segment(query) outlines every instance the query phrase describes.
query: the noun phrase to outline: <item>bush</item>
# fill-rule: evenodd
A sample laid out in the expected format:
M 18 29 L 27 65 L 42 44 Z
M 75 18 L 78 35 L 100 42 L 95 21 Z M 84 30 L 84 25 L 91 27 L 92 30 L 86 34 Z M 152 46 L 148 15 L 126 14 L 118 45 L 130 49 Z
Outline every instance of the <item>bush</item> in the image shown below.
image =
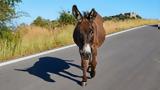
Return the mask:
M 57 28 L 55 27 L 60 27 L 61 26 L 59 22 L 56 20 L 52 20 L 51 23 L 52 30 L 53 29 Z
M 32 25 L 34 25 L 42 27 L 48 27 L 50 22 L 49 20 L 45 19 L 41 18 L 43 17 L 38 16 L 33 22 Z
M 0 0 L 0 27 L 5 25 L 13 19 L 17 17 L 17 14 L 15 8 L 16 5 L 22 1 L 20 0 Z
M 31 26 L 32 25 L 33 25 L 45 28 L 50 29 L 55 29 L 55 27 L 59 27 L 60 25 L 58 21 L 54 20 L 50 21 L 49 19 L 45 19 L 39 16 L 32 22 Z
M 12 55 L 14 55 L 15 51 L 18 46 L 19 44 L 20 46 L 21 40 L 21 36 L 19 32 L 15 32 L 11 31 L 8 27 L 4 27 L 0 29 L 0 53 L 3 53 L 1 54 L 5 56 L 8 54 L 6 53 L 10 54 L 9 53 Z M 3 52 L 6 50 L 10 52 L 5 53 L 7 52 Z
M 64 11 L 60 12 L 60 16 L 58 20 L 61 25 L 75 24 L 76 21 L 72 14 L 69 13 L 71 12 L 67 12 L 63 10 Z
M 143 18 L 139 15 L 134 13 L 123 13 L 125 14 L 120 14 L 112 16 L 106 16 L 102 18 L 105 20 L 121 20 L 124 21 L 122 20 L 135 19 L 141 19 Z M 135 14 L 135 17 L 134 17 L 130 14 Z
M 60 27 L 65 25 L 74 24 L 75 24 L 76 20 L 75 19 L 72 15 L 72 14 L 69 13 L 71 12 L 67 12 L 63 10 L 64 11 L 60 12 L 60 15 L 58 19 L 56 20 L 52 20 L 52 21 L 48 19 L 45 19 L 39 16 L 33 21 L 31 25 L 33 25 L 43 27 L 49 29 L 55 29 L 56 27 Z

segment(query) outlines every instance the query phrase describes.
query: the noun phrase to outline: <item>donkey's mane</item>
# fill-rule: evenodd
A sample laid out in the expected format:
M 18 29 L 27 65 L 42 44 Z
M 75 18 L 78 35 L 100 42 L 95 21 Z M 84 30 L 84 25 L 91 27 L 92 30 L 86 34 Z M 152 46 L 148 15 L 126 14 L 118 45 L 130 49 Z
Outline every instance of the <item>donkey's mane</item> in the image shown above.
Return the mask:
M 84 11 L 83 13 L 83 17 L 88 18 L 90 13 L 88 12 L 90 11 Z

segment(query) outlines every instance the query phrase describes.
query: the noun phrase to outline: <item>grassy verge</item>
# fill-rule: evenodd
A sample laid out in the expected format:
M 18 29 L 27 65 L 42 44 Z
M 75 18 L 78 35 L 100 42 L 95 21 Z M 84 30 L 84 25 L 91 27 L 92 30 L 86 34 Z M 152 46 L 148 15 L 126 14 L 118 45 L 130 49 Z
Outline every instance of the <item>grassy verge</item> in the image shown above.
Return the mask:
M 18 31 L 13 33 L 13 34 L 18 33 L 21 35 L 20 40 L 20 42 L 14 47 L 12 47 L 16 44 L 13 42 L 9 44 L 11 45 L 6 45 L 10 42 L 8 41 L 4 41 L 0 40 L 1 41 L 0 50 L 0 62 L 2 62 L 10 59 L 17 58 L 40 52 L 51 49 L 58 47 L 59 47 L 70 44 L 73 42 L 72 39 L 72 35 L 74 26 L 72 25 L 68 25 L 62 28 L 58 28 L 55 30 L 48 30 L 44 28 L 33 26 L 26 26 L 20 27 L 16 30 Z
M 61 27 L 54 30 L 48 30 L 44 28 L 33 26 L 22 26 L 17 28 L 16 32 L 14 32 L 12 33 L 16 36 L 17 35 L 19 39 L 18 42 L 13 41 L 13 42 L 9 43 L 11 42 L 7 40 L 1 40 L 0 38 L 0 62 L 2 62 L 10 59 L 17 58 L 29 55 L 40 52 L 58 47 L 64 46 L 73 43 L 72 39 L 72 35 L 74 27 L 73 25 L 66 25 L 68 26 Z M 104 23 L 105 31 L 106 29 L 106 34 L 108 34 L 116 32 L 130 28 L 138 26 L 150 24 L 155 24 L 160 23 L 160 21 L 154 20 L 126 20 L 124 21 L 107 21 Z
M 160 21 L 158 20 L 148 20 L 138 19 L 136 20 L 132 20 L 118 21 L 114 21 L 110 20 L 112 21 L 107 21 L 104 23 L 104 27 L 106 31 L 106 34 L 109 34 L 121 31 L 127 29 L 135 27 L 144 25 L 148 25 L 160 23 Z

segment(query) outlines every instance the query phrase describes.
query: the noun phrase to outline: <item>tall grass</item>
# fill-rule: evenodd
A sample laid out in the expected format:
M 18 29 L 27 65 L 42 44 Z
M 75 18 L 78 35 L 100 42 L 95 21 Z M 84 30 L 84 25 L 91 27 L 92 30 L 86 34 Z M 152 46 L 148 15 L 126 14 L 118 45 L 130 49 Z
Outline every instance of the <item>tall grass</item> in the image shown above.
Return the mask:
M 73 25 L 69 25 L 62 27 L 55 28 L 54 30 L 49 30 L 45 28 L 35 26 L 31 25 L 32 26 L 25 26 L 25 25 L 17 28 L 17 30 L 10 35 L 12 35 L 14 39 L 10 41 L 8 39 L 4 39 L 0 38 L 0 62 L 15 58 L 19 58 L 20 57 L 25 56 L 36 53 L 51 49 L 62 46 L 66 45 L 71 44 L 73 43 L 72 36 L 73 31 L 74 27 Z M 108 21 L 104 22 L 104 26 L 106 31 L 106 34 L 108 34 L 120 31 L 126 29 L 131 28 L 137 26 L 149 24 L 155 24 L 160 22 L 160 21 L 156 20 L 127 20 L 123 21 Z
M 4 60 L 2 59 L 4 58 L 8 59 L 8 57 L 12 57 L 13 56 L 15 52 L 17 47 L 18 47 L 21 42 L 21 36 L 19 32 L 11 32 L 7 27 L 6 29 L 2 29 L 0 32 L 0 60 Z
M 106 21 L 104 22 L 104 26 L 106 33 L 107 34 L 111 34 L 112 33 L 121 31 L 125 29 L 133 28 L 133 27 L 145 25 L 154 24 L 160 23 L 160 21 L 158 20 L 151 20 L 137 19 L 132 19 L 128 20 L 120 21 L 109 20 L 111 21 Z
M 16 58 L 28 55 L 35 53 L 40 52 L 61 46 L 62 46 L 73 43 L 72 42 L 72 39 L 73 25 L 68 25 L 62 28 L 58 28 L 54 30 L 49 30 L 44 28 L 33 26 L 25 26 L 17 28 L 17 32 L 13 32 L 15 33 L 19 33 L 21 36 L 21 42 L 16 44 L 15 48 L 14 46 L 14 42 L 9 44 L 11 45 L 10 46 L 6 45 L 10 42 L 0 40 L 0 47 L 1 45 L 0 52 L 0 61 L 4 61 L 8 59 Z

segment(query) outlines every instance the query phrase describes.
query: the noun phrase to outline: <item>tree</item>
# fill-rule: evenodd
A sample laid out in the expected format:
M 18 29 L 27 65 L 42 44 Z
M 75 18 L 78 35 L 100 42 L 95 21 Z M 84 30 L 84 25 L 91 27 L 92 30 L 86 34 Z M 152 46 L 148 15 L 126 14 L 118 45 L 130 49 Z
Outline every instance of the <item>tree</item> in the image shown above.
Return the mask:
M 122 20 L 135 19 L 141 19 L 143 18 L 139 15 L 134 13 L 129 13 L 131 12 L 128 13 L 120 14 L 112 16 L 107 16 L 109 17 L 106 16 L 102 18 L 105 20 Z M 133 14 L 133 15 L 132 16 L 132 14 Z M 135 16 L 135 17 L 134 18 L 134 16 Z
M 61 13 L 60 11 L 60 15 L 58 19 L 56 20 L 52 20 L 46 19 L 40 16 L 39 16 L 34 20 L 33 21 L 31 24 L 32 25 L 43 27 L 49 29 L 53 29 L 57 27 L 59 27 L 70 24 L 75 24 L 76 20 L 75 19 L 70 12 L 66 12 L 64 9 Z
M 20 4 L 21 0 L 0 0 L 0 27 L 2 27 L 6 25 L 6 23 L 11 21 L 12 19 L 17 17 L 16 14 L 15 7 L 19 2 Z
M 47 28 L 50 24 L 50 20 L 42 18 L 43 17 L 39 16 L 32 22 L 32 25 L 34 25 L 42 27 L 46 27 Z
M 74 24 L 75 24 L 76 20 L 75 19 L 72 15 L 72 14 L 69 13 L 71 12 L 67 12 L 63 10 L 64 11 L 60 12 L 60 16 L 58 20 L 61 25 Z

